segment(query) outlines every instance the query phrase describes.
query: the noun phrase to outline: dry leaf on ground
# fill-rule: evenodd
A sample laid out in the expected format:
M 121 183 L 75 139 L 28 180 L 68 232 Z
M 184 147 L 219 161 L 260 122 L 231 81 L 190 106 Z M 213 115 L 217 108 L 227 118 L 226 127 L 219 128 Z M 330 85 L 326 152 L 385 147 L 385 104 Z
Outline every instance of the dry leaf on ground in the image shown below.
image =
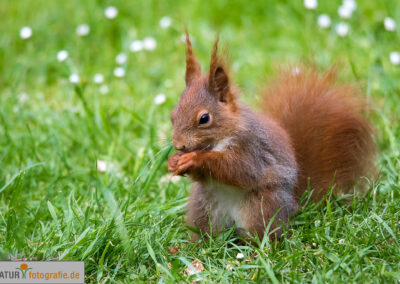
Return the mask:
M 204 267 L 200 260 L 196 259 L 192 262 L 192 265 L 195 270 L 195 272 L 191 267 L 187 267 L 185 270 L 185 274 L 188 276 L 192 275 L 196 273 L 204 271 Z

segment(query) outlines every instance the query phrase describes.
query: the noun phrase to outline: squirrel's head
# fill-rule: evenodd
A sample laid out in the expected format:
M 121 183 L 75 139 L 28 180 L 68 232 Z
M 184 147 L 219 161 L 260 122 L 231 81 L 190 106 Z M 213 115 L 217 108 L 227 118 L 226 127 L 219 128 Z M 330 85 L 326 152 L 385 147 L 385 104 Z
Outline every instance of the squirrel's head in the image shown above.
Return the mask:
M 186 73 L 185 75 L 186 87 L 177 105 L 171 114 L 171 120 L 173 127 L 173 144 L 176 149 L 183 152 L 214 148 L 217 144 L 230 136 L 237 126 L 237 115 L 238 107 L 234 88 L 231 83 L 227 68 L 223 61 L 218 55 L 218 38 L 215 43 L 212 54 L 209 73 L 207 74 L 202 74 L 200 65 L 193 53 L 192 47 L 188 33 L 186 32 L 187 53 L 186 56 Z

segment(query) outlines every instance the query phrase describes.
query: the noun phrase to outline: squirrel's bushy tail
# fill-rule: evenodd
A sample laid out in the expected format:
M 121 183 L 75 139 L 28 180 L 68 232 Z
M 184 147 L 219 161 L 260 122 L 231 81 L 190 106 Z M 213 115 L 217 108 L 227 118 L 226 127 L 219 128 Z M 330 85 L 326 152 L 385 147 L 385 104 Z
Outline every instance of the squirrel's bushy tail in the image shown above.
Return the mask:
M 333 184 L 342 194 L 353 189 L 354 185 L 359 184 L 363 177 L 370 177 L 375 173 L 374 162 L 376 147 L 373 139 L 371 126 L 364 115 L 366 106 L 362 101 L 359 95 L 359 89 L 354 85 L 336 85 L 336 69 L 334 68 L 325 73 L 321 74 L 315 69 L 296 69 L 282 71 L 275 82 L 268 88 L 263 97 L 264 101 L 264 109 L 268 115 L 278 121 L 285 130 L 289 133 L 295 152 L 299 170 L 299 175 L 296 192 L 299 198 L 309 185 L 314 190 L 313 199 L 318 201 Z

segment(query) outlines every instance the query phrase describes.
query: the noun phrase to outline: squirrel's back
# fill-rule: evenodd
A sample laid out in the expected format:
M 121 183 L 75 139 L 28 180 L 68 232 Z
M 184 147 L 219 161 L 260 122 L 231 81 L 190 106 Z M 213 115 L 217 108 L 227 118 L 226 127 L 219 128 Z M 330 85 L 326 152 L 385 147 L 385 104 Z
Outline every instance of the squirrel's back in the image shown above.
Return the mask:
M 357 87 L 349 85 L 336 85 L 336 70 L 332 69 L 320 75 L 315 69 L 307 70 L 303 68 L 300 72 L 282 71 L 277 80 L 266 90 L 264 97 L 264 109 L 268 115 L 277 121 L 289 134 L 295 153 L 299 171 L 296 193 L 298 199 L 309 185 L 314 190 L 313 199 L 317 201 L 333 185 L 342 192 L 352 190 L 354 185 L 359 184 L 363 177 L 370 177 L 374 172 L 374 159 L 376 148 L 372 135 L 372 130 L 368 121 L 364 116 L 366 105 L 360 98 Z

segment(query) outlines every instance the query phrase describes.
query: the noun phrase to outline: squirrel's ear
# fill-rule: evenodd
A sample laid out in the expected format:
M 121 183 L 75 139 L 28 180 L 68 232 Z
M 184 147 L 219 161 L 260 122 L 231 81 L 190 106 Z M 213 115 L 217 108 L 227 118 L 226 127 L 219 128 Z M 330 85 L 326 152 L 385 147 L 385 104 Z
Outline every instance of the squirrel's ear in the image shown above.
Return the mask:
M 217 66 L 214 70 L 210 76 L 210 77 L 212 81 L 210 81 L 210 85 L 216 93 L 218 96 L 219 101 L 223 102 L 227 102 L 230 98 L 228 97 L 229 95 L 229 78 L 223 66 Z
M 221 60 L 218 56 L 218 38 L 217 38 L 213 49 L 210 66 L 209 80 L 209 84 L 211 91 L 215 92 L 218 96 L 218 100 L 222 102 L 231 102 L 234 98 L 230 91 L 230 79 L 228 73 Z
M 190 38 L 190 37 L 188 32 L 186 28 L 186 42 L 187 46 L 186 59 L 186 72 L 185 77 L 186 85 L 188 86 L 195 78 L 200 76 L 201 74 L 201 67 L 198 61 L 194 55 Z

